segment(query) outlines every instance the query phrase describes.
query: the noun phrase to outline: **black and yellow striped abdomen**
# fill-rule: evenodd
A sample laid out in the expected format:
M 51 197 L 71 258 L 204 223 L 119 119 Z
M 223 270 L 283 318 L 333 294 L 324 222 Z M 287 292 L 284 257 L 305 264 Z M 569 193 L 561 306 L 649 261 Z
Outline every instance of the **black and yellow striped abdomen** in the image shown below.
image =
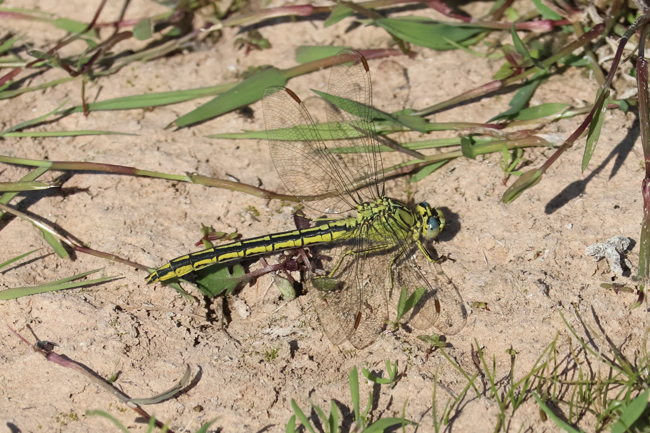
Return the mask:
M 355 218 L 344 218 L 339 220 L 311 228 L 290 231 L 267 235 L 262 237 L 252 238 L 185 255 L 172 260 L 154 271 L 147 278 L 148 283 L 163 281 L 183 276 L 191 272 L 215 264 L 239 260 L 254 256 L 272 253 L 294 248 L 299 248 L 320 243 L 326 243 L 349 238 L 359 223 Z

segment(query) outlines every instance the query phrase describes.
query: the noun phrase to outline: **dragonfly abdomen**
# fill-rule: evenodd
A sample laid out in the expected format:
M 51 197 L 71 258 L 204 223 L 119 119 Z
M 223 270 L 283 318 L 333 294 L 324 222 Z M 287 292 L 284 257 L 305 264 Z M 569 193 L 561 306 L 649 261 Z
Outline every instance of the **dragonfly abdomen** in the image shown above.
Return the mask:
M 174 259 L 152 272 L 147 279 L 148 283 L 167 280 L 183 276 L 191 272 L 216 264 L 239 260 L 255 256 L 277 252 L 289 249 L 305 247 L 310 245 L 331 242 L 339 239 L 348 237 L 357 225 L 357 221 L 353 218 L 347 218 L 310 228 L 283 232 L 260 237 L 247 239 L 189 254 Z

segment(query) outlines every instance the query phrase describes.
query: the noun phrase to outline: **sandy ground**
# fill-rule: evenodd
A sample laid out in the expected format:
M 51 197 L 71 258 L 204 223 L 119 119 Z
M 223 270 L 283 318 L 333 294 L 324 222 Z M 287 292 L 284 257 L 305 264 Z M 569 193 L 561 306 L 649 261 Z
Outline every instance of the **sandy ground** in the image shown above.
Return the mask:
M 40 340 L 56 343 L 56 351 L 78 361 L 105 378 L 120 372 L 116 385 L 131 397 L 146 397 L 170 388 L 190 364 L 196 383 L 187 393 L 147 409 L 177 431 L 194 431 L 205 421 L 219 417 L 213 429 L 226 432 L 283 431 L 292 413 L 291 398 L 307 409 L 307 398 L 326 408 L 332 398 L 351 409 L 347 376 L 353 365 L 383 372 L 385 359 L 397 361 L 404 376 L 394 389 L 383 388 L 374 403 L 373 417 L 399 416 L 407 398 L 406 418 L 422 423 L 418 431 L 432 431 L 431 407 L 434 376 L 443 387 L 438 388 L 439 408 L 450 398 L 443 388 L 458 394 L 467 383 L 438 352 L 428 357 L 426 346 L 407 330 L 383 336 L 365 350 L 333 346 L 320 329 L 316 314 L 302 297 L 286 304 L 267 276 L 238 292 L 229 302 L 231 313 L 226 336 L 218 324 L 191 317 L 220 309 L 220 300 L 208 306 L 196 290 L 197 302 L 187 300 L 168 287 L 145 284 L 143 272 L 83 254 L 66 261 L 54 255 L 33 226 L 16 218 L 0 224 L 0 262 L 39 247 L 38 256 L 0 273 L 0 288 L 35 285 L 102 267 L 102 275 L 120 275 L 119 280 L 97 286 L 0 302 L 1 320 L 34 342 L 29 326 Z M 509 373 L 509 347 L 518 351 L 516 376 L 521 378 L 558 334 L 558 357 L 568 354 L 568 335 L 560 313 L 581 332 L 575 309 L 632 357 L 639 348 L 647 322 L 647 307 L 630 310 L 635 294 L 615 294 L 600 287 L 601 282 L 630 282 L 626 277 L 615 277 L 607 264 L 584 255 L 585 246 L 619 235 L 639 240 L 641 213 L 642 153 L 635 113 L 607 112 L 601 141 L 586 172 L 579 171 L 585 139 L 569 150 L 536 187 L 508 206 L 499 201 L 505 189 L 498 155 L 453 161 L 418 184 L 397 179 L 387 186 L 392 197 L 428 201 L 444 211 L 450 223 L 436 247 L 450 258 L 443 267 L 459 289 L 470 311 L 465 329 L 451 337 L 448 352 L 468 373 L 476 372 L 471 356 L 472 345 L 478 341 L 489 360 L 495 355 L 499 378 Z M 82 173 L 71 176 L 60 191 L 29 194 L 12 203 L 96 249 L 153 267 L 194 249 L 201 223 L 249 237 L 293 228 L 291 205 L 204 186 L 148 178 Z M 252 105 L 253 118 L 234 112 L 194 127 L 177 131 L 163 129 L 169 122 L 207 101 L 199 100 L 153 109 L 71 115 L 37 130 L 109 129 L 138 135 L 35 139 L 0 140 L 0 154 L 37 159 L 101 162 L 175 174 L 190 172 L 222 178 L 234 176 L 244 183 L 286 193 L 270 162 L 264 140 L 217 140 L 204 137 L 209 134 L 264 129 L 260 102 Z M 232 46 L 238 30 L 226 29 L 220 42 L 143 64 L 138 62 L 88 85 L 89 100 L 230 83 L 249 67 L 268 63 L 281 68 L 295 66 L 294 51 L 298 45 L 350 45 L 360 49 L 387 47 L 391 40 L 381 29 L 360 27 L 347 32 L 349 19 L 323 31 L 322 22 L 281 20 L 258 27 L 274 48 L 247 54 Z M 104 419 L 84 415 L 90 408 L 108 411 L 133 431 L 145 431 L 133 412 L 78 374 L 48 362 L 19 341 L 5 326 L 0 327 L 0 431 L 113 431 Z M 474 57 L 460 51 L 442 52 L 416 47 L 417 56 L 370 61 L 376 107 L 391 110 L 401 106 L 422 108 L 490 81 L 502 62 Z M 81 87 L 78 81 L 0 102 L 0 127 L 4 128 L 50 111 L 67 99 L 78 105 Z M 542 84 L 533 103 L 560 102 L 582 106 L 593 101 L 598 84 L 581 70 L 569 68 Z M 431 120 L 483 122 L 506 109 L 514 88 L 435 115 Z M 466 399 L 452 425 L 452 431 L 493 432 L 498 411 L 493 399 Z M 56 2 L 21 0 L 4 6 L 36 7 L 73 19 L 88 20 L 97 2 L 68 1 L 62 8 Z M 44 24 L 2 21 L 6 31 L 27 32 L 26 40 L 43 49 L 63 35 Z M 536 403 L 527 401 L 510 422 L 510 431 L 557 431 L 550 421 L 542 422 Z M 327 70 L 292 79 L 288 86 L 304 97 L 326 85 Z M 567 137 L 583 119 L 577 118 L 549 124 L 542 132 Z M 149 16 L 161 10 L 153 2 L 139 1 L 131 5 L 126 18 Z M 22 167 L 3 165 L 0 180 L 15 181 L 28 172 Z M 529 150 L 524 156 L 539 167 L 552 150 Z M 31 86 L 66 76 L 57 70 L 32 77 Z M 109 4 L 101 17 L 103 22 L 117 16 L 121 5 Z M 362 405 L 372 385 L 361 383 Z M 487 302 L 489 311 L 469 307 L 475 302 Z M 638 244 L 628 256 L 636 268 Z M 488 5 L 480 4 L 471 9 L 478 16 Z M 416 14 L 437 17 L 429 9 Z M 449 131 L 428 137 L 454 136 Z M 402 79 L 400 91 L 390 90 Z M 264 357 L 277 349 L 277 358 Z

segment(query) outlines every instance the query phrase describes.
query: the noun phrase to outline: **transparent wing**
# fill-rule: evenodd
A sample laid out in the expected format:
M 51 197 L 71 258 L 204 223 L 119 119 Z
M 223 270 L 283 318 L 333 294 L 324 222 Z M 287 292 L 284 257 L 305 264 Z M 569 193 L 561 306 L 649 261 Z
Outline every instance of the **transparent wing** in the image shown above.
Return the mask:
M 320 200 L 305 202 L 310 208 L 327 213 L 338 213 L 350 210 L 359 202 L 372 201 L 383 192 L 383 183 L 379 186 L 377 177 L 382 168 L 379 147 L 371 117 L 371 82 L 367 63 L 360 53 L 350 50 L 343 50 L 339 54 L 330 74 L 328 93 L 334 97 L 343 110 L 328 102 L 327 110 L 328 124 L 333 140 L 323 141 L 310 115 L 298 97 L 290 90 L 283 87 L 272 87 L 266 90 L 262 102 L 271 155 L 279 175 L 288 190 L 297 196 L 316 196 Z
M 300 100 L 293 92 L 283 87 L 271 87 L 266 90 L 262 101 L 271 157 L 279 175 L 288 190 L 297 196 L 310 196 L 321 197 L 317 202 L 306 202 L 307 205 L 320 212 L 334 213 L 343 212 L 354 208 L 354 201 L 348 197 L 345 183 L 338 173 L 339 168 L 333 156 L 325 146 L 319 135 L 309 114 Z
M 337 137 L 346 136 L 329 144 L 333 152 L 342 152 L 341 165 L 345 168 L 344 173 L 349 176 L 348 181 L 354 184 L 364 183 L 368 186 L 358 191 L 361 201 L 371 201 L 377 197 L 384 195 L 383 183 L 380 179 L 382 168 L 382 161 L 379 149 L 380 144 L 377 138 L 372 116 L 372 84 L 368 65 L 364 57 L 359 52 L 345 48 L 339 52 L 334 66 L 331 71 L 328 87 L 328 94 L 334 99 L 327 104 L 327 112 L 328 123 L 332 136 Z M 352 149 L 357 151 L 350 153 L 344 151 Z M 349 133 L 350 129 L 356 134 Z
M 389 283 L 389 262 L 394 253 L 393 248 L 381 243 L 368 241 L 372 238 L 370 231 L 376 230 L 370 224 L 359 227 L 354 236 L 347 244 L 333 248 L 318 248 L 318 254 L 322 257 L 323 267 L 327 273 L 327 277 L 316 277 L 311 280 L 311 285 L 315 290 L 309 292 L 323 330 L 333 344 L 338 345 L 347 340 L 356 348 L 362 349 L 373 343 L 384 329 L 388 318 L 388 302 L 386 289 Z
M 467 312 L 462 298 L 456 287 L 444 272 L 440 264 L 431 262 L 418 251 L 414 251 L 397 263 L 393 270 L 394 285 L 390 300 L 396 305 L 402 287 L 406 288 L 408 297 L 419 288 L 424 287 L 424 294 L 410 313 L 408 320 L 413 327 L 423 330 L 435 326 L 442 334 L 451 335 L 460 332 L 466 324 Z

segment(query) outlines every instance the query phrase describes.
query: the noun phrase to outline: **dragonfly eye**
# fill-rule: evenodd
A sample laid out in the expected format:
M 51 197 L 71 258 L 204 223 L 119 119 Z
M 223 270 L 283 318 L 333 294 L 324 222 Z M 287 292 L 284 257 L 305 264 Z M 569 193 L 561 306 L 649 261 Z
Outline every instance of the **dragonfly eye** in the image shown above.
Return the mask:
M 443 213 L 438 209 L 432 208 L 427 202 L 422 202 L 417 206 L 417 210 L 422 218 L 422 234 L 428 239 L 435 239 L 445 226 L 445 219 Z

